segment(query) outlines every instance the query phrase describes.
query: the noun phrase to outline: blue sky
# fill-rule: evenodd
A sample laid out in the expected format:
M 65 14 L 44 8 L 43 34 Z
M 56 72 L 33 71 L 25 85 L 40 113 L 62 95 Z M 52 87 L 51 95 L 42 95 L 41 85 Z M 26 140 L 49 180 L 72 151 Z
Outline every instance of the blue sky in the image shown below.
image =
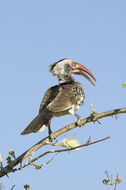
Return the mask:
M 83 84 L 86 96 L 85 103 L 78 112 L 81 116 L 85 117 L 90 114 L 90 101 L 92 101 L 94 107 L 100 112 L 122 107 L 126 107 L 126 90 L 120 85 L 126 81 L 126 6 L 126 1 L 122 0 L 104 0 L 88 1 L 82 0 L 74 1 L 70 0 L 68 1 L 48 0 L 44 1 L 37 0 L 17 1 L 13 0 L 11 1 L 0 1 L 0 85 L 1 89 L 0 98 L 1 129 L 0 136 L 0 152 L 2 153 L 3 163 L 6 166 L 6 158 L 9 149 L 13 148 L 17 156 L 47 135 L 47 129 L 44 133 L 38 134 L 30 134 L 26 136 L 21 136 L 20 133 L 38 113 L 40 103 L 45 91 L 51 86 L 57 84 L 57 79 L 50 74 L 48 70 L 49 65 L 63 58 L 70 58 L 86 66 L 95 76 L 97 80 L 95 89 L 86 79 L 75 75 L 75 79 Z M 105 169 L 115 174 L 115 168 L 118 168 L 120 176 L 124 178 L 124 182 L 118 186 L 122 190 L 126 185 L 126 176 L 125 167 L 126 153 L 125 149 L 126 117 L 124 114 L 118 116 L 118 121 L 114 117 L 106 118 L 101 120 L 101 125 L 91 123 L 82 128 L 78 128 L 66 134 L 66 136 L 76 136 L 83 143 L 91 136 L 94 141 L 108 136 L 112 136 L 109 140 L 80 150 L 58 155 L 53 162 L 38 171 L 31 167 L 28 167 L 14 174 L 9 174 L 9 180 L 6 176 L 0 180 L 5 190 L 11 189 L 12 185 L 16 184 L 15 190 L 22 190 L 25 183 L 30 184 L 32 190 L 45 188 L 59 190 L 70 189 L 74 190 L 83 188 L 88 189 L 106 189 L 107 187 L 102 184 Z M 54 118 L 52 122 L 52 130 L 54 131 L 76 120 L 73 116 L 65 116 L 58 118 Z

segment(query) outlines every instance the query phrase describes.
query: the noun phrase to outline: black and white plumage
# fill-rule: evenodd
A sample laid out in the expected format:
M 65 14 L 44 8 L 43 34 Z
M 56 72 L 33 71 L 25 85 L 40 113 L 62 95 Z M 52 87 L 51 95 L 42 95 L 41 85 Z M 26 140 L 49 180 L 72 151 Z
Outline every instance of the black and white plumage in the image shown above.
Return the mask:
M 59 61 L 50 66 L 50 71 L 53 75 L 57 77 L 59 81 L 59 85 L 54 86 L 50 88 L 47 90 L 41 103 L 39 113 L 35 118 L 24 130 L 21 134 L 23 135 L 26 134 L 34 132 L 40 132 L 44 130 L 46 126 L 48 126 L 49 134 L 50 135 L 51 134 L 50 123 L 52 117 L 56 116 L 56 117 L 68 114 L 70 114 L 76 116 L 79 120 L 79 116 L 75 113 L 83 103 L 84 101 L 84 92 L 83 87 L 80 83 L 76 82 L 72 76 L 74 74 L 82 75 L 86 78 L 94 85 L 93 81 L 92 80 L 89 76 L 84 73 L 85 72 L 88 74 L 95 80 L 95 78 L 91 72 L 85 67 L 83 65 L 79 64 L 74 61 L 70 59 L 63 59 Z

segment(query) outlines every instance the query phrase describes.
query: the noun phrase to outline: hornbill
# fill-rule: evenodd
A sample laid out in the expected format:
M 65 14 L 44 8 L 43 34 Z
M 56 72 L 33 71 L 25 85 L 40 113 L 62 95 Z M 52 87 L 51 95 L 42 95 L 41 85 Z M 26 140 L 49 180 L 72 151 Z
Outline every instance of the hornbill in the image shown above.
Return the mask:
M 50 126 L 50 122 L 53 116 L 60 116 L 68 114 L 75 115 L 73 116 L 77 117 L 78 121 L 82 118 L 81 117 L 75 113 L 83 103 L 84 101 L 84 96 L 85 98 L 83 87 L 79 82 L 75 82 L 74 78 L 71 76 L 74 74 L 81 75 L 85 77 L 87 79 L 95 86 L 94 82 L 93 81 L 88 75 L 90 75 L 96 82 L 96 80 L 92 73 L 84 66 L 70 59 L 63 59 L 55 63 L 50 66 L 50 71 L 53 75 L 58 77 L 59 83 L 59 84 L 52 87 L 47 90 L 42 101 L 40 106 L 39 113 L 33 120 L 24 130 L 21 134 L 22 135 L 23 135 L 34 132 L 43 132 L 47 125 L 48 127 L 49 137 L 52 137 L 50 136 L 52 132 Z

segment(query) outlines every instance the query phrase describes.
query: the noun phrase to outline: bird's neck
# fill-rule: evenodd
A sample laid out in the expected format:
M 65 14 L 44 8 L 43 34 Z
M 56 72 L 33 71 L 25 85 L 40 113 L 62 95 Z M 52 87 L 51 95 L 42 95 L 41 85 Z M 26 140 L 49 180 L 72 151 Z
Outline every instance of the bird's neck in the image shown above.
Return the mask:
M 61 75 L 57 77 L 59 78 L 58 79 L 60 84 L 64 83 L 73 82 L 74 80 L 74 78 L 70 75 Z

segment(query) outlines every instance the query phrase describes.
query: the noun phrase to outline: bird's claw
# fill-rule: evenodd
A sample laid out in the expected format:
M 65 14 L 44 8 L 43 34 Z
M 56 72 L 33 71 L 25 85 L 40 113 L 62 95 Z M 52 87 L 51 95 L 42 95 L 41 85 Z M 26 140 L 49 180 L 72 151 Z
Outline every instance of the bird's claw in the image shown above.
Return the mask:
M 52 142 L 53 142 L 53 140 L 50 134 L 49 137 L 49 141 Z
M 80 127 L 84 126 L 83 125 L 83 118 L 79 117 L 77 121 L 77 123 L 79 126 Z
M 49 134 L 49 141 L 51 142 L 55 141 L 55 143 L 57 143 L 57 139 L 56 138 L 52 138 L 51 134 Z

